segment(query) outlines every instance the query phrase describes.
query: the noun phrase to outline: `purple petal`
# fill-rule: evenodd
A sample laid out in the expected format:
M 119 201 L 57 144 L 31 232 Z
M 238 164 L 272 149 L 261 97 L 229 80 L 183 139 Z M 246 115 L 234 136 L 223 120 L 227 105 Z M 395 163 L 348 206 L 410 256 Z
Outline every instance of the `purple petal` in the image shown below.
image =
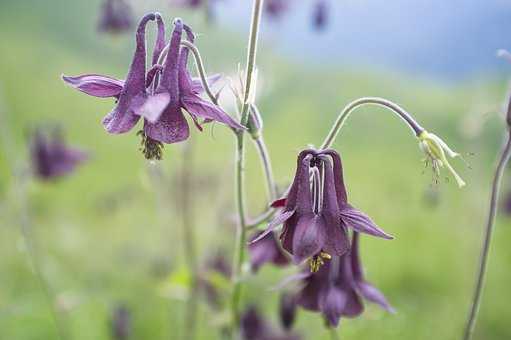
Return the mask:
M 339 206 L 342 207 L 347 203 L 347 194 L 344 181 L 343 175 L 343 171 L 342 162 L 339 154 L 335 150 L 331 149 L 326 149 L 328 150 L 321 151 L 321 154 L 326 154 L 332 157 L 333 163 L 333 169 L 335 181 L 335 188 Z
M 388 302 L 385 297 L 380 291 L 370 284 L 366 282 L 357 282 L 357 290 L 365 299 L 369 301 L 377 304 L 384 309 L 391 313 L 395 313 L 395 311 L 391 305 Z
M 393 239 L 393 236 L 386 233 L 380 228 L 365 214 L 352 206 L 348 204 L 341 209 L 341 218 L 344 223 L 349 227 L 353 229 L 358 232 L 364 233 L 386 239 Z
M 191 91 L 196 94 L 200 94 L 204 92 L 204 86 L 203 88 L 202 82 L 200 78 L 192 78 Z M 207 80 L 209 86 L 213 85 L 222 78 L 222 74 L 215 74 L 213 75 L 208 77 Z
M 280 249 L 276 239 L 274 233 L 270 233 L 272 234 L 268 234 L 258 242 L 249 245 L 249 249 L 250 257 L 252 268 L 255 272 L 264 264 L 270 262 L 274 264 L 279 266 L 287 264 L 290 260 L 283 254 L 281 249 Z M 257 238 L 261 232 L 257 232 L 252 238 L 253 239 Z
M 95 74 L 86 74 L 79 76 L 73 77 L 62 75 L 63 81 L 74 88 L 80 91 L 92 96 L 105 98 L 106 97 L 118 97 L 122 90 L 124 85 L 124 81 L 109 77 Z
M 300 263 L 304 260 L 320 252 L 325 242 L 324 228 L 324 220 L 319 216 L 310 215 L 306 216 L 303 216 L 299 219 L 294 232 L 293 241 L 293 257 L 296 263 Z
M 218 122 L 223 123 L 235 129 L 246 129 L 236 121 L 230 116 L 217 106 L 204 100 L 198 96 L 194 94 L 188 94 L 181 97 L 181 102 L 184 107 L 189 113 L 199 117 L 207 119 L 214 120 Z
M 337 327 L 339 323 L 340 318 L 346 306 L 347 302 L 347 297 L 345 292 L 337 288 L 337 287 L 331 286 L 320 300 L 320 308 L 323 314 L 329 323 L 333 327 Z
M 284 288 L 288 285 L 292 283 L 297 281 L 301 281 L 308 278 L 312 275 L 314 274 L 309 271 L 302 271 L 302 272 L 294 274 L 291 275 L 285 278 L 281 281 L 275 286 L 271 288 L 272 292 L 274 290 L 280 290 Z
M 152 61 L 152 65 L 158 64 L 157 63 L 161 53 L 165 46 L 165 27 L 164 22 L 160 14 L 159 13 L 155 13 L 157 24 L 158 29 L 157 33 L 157 37 L 155 41 L 155 44 L 153 52 Z
M 189 137 L 189 127 L 187 122 L 180 109 L 181 108 L 172 107 L 172 105 L 168 105 L 158 121 L 153 124 L 147 122 L 144 127 L 145 134 L 155 140 L 168 144 L 175 143 L 185 140 Z
M 157 94 L 148 97 L 144 104 L 134 113 L 147 119 L 150 123 L 154 123 L 158 120 L 170 101 L 170 95 L 165 92 Z
M 248 244 L 252 244 L 256 242 L 257 242 L 263 238 L 271 232 L 277 227 L 283 223 L 291 217 L 294 213 L 294 211 L 284 211 L 275 217 L 268 225 L 267 229 L 257 237 Z
M 148 88 L 153 82 L 156 77 L 157 79 L 157 75 L 161 73 L 163 69 L 163 66 L 158 64 L 151 67 L 151 69 L 147 72 L 146 79 L 146 87 Z

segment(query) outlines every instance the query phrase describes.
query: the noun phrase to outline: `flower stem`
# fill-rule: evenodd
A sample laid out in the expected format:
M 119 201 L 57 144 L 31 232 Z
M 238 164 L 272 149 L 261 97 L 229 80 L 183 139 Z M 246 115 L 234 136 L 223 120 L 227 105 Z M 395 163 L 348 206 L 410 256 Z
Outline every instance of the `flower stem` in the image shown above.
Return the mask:
M 507 136 L 507 140 L 504 145 L 493 179 L 490 203 L 486 226 L 484 239 L 481 251 L 479 268 L 476 280 L 476 284 L 469 314 L 464 333 L 463 339 L 468 340 L 472 338 L 473 333 L 481 300 L 482 291 L 484 286 L 486 270 L 491 243 L 491 240 L 494 228 L 496 214 L 498 206 L 498 202 L 503 174 L 511 155 L 511 129 Z
M 268 201 L 269 203 L 268 205 L 277 198 L 277 188 L 274 179 L 272 167 L 270 157 L 264 140 L 261 134 L 258 138 L 254 139 L 254 143 L 258 152 L 258 153 L 265 176 L 267 188 Z
M 236 133 L 236 163 L 235 174 L 236 186 L 236 198 L 239 220 L 236 236 L 235 251 L 233 263 L 231 300 L 232 326 L 232 336 L 236 338 L 238 331 L 240 318 L 241 282 L 242 266 L 244 259 L 246 240 L 245 194 L 244 189 L 244 132 L 240 131 Z M 255 68 L 256 54 L 258 34 L 263 2 L 265 0 L 254 0 L 253 5 L 252 17 L 248 50 L 246 74 L 244 98 L 241 119 L 241 124 L 245 126 L 248 120 L 250 91 L 251 90 L 252 76 Z
M 329 330 L 330 336 L 332 340 L 340 340 L 340 338 L 335 328 L 331 328 L 330 326 Z
M 184 145 L 181 175 L 181 195 L 180 199 L 184 244 L 185 259 L 191 275 L 190 292 L 187 301 L 185 317 L 184 339 L 194 339 L 195 335 L 196 320 L 198 305 L 198 282 L 197 278 L 198 272 L 198 268 L 196 250 L 195 223 L 192 208 L 193 204 L 192 200 L 193 184 L 193 147 L 191 140 Z
M 396 114 L 406 122 L 412 130 L 416 136 L 419 136 L 424 130 L 411 115 L 398 105 L 385 99 L 377 97 L 364 97 L 355 100 L 345 106 L 337 118 L 333 126 L 322 144 L 321 149 L 327 149 L 332 145 L 339 132 L 350 114 L 357 108 L 368 104 L 373 105 L 382 106 L 389 109 Z
M 204 89 L 206 93 L 212 102 L 216 105 L 218 105 L 218 101 L 216 97 L 213 93 L 211 89 L 207 80 L 207 75 L 202 58 L 198 49 L 194 44 L 185 40 L 181 40 L 181 44 L 190 50 L 194 56 L 196 67 Z

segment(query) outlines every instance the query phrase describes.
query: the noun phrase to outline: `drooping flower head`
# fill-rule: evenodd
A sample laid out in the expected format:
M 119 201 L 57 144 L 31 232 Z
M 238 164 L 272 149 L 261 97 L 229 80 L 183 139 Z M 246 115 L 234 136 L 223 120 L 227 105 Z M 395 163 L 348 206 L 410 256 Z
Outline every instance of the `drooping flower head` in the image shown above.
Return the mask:
M 134 20 L 133 19 L 133 14 L 131 8 L 128 3 L 123 0 L 105 0 L 102 6 L 99 20 L 98 25 L 98 30 L 101 32 L 116 33 L 120 33 L 128 31 L 132 28 Z
M 290 260 L 287 254 L 282 250 L 277 238 L 275 232 L 269 233 L 257 242 L 249 244 L 248 250 L 250 255 L 250 259 L 252 270 L 256 273 L 260 267 L 266 263 L 271 263 L 277 266 L 284 266 L 289 264 Z M 249 239 L 253 240 L 263 233 L 262 231 L 258 231 Z
M 327 0 L 317 0 L 314 6 L 312 19 L 313 23 L 313 27 L 318 30 L 321 30 L 325 28 L 327 24 L 328 16 L 328 5 L 326 1 Z
M 388 239 L 392 238 L 376 225 L 369 217 L 352 206 L 348 204 L 346 190 L 344 182 L 341 158 L 337 152 L 331 149 L 320 151 L 307 149 L 298 154 L 296 175 L 285 200 L 279 200 L 279 204 L 284 206 L 282 210 L 269 225 L 266 231 L 252 242 L 258 242 L 279 225 L 284 224 L 280 237 L 283 248 L 292 254 L 295 262 L 300 263 L 309 258 L 312 272 L 317 271 L 322 264 L 333 256 L 343 256 L 349 249 L 349 244 L 347 228 L 352 228 L 353 230 Z
M 66 175 L 74 171 L 77 166 L 87 159 L 87 153 L 67 146 L 62 136 L 58 131 L 54 131 L 52 135 L 43 133 L 41 130 L 37 130 L 32 138 L 30 150 L 31 154 L 32 167 L 34 175 L 43 180 L 52 180 Z
M 144 117 L 144 129 L 139 133 L 142 137 L 142 150 L 147 159 L 161 159 L 163 145 L 182 141 L 188 138 L 189 134 L 188 124 L 183 114 L 182 109 L 187 111 L 200 129 L 199 118 L 203 118 L 205 122 L 215 121 L 225 124 L 234 129 L 245 129 L 219 107 L 203 99 L 199 95 L 204 89 L 200 81 L 191 77 L 187 69 L 188 49 L 181 46 L 182 35 L 184 30 L 189 41 L 193 43 L 194 37 L 192 30 L 179 19 L 174 20 L 174 28 L 166 54 L 162 55 L 165 44 L 165 29 L 161 16 L 157 13 L 151 13 L 143 17 L 139 24 L 136 35 L 136 50 L 127 76 L 125 81 L 94 74 L 88 74 L 76 77 L 63 76 L 64 81 L 78 90 L 97 97 L 113 97 L 117 99 L 117 105 L 103 120 L 103 124 L 108 132 L 117 134 L 129 132 L 137 123 L 141 116 Z M 158 24 L 158 33 L 152 59 L 152 66 L 146 73 L 146 44 L 145 29 L 147 22 L 155 19 Z M 214 76 L 208 80 L 212 83 L 220 77 Z
M 304 280 L 305 284 L 301 290 L 296 294 L 296 303 L 305 309 L 313 311 L 318 311 L 322 313 L 330 326 L 335 327 L 338 325 L 341 317 L 353 318 L 358 316 L 363 312 L 364 308 L 362 298 L 378 305 L 389 312 L 393 312 L 392 308 L 387 301 L 382 293 L 364 279 L 363 270 L 360 262 L 359 253 L 359 234 L 354 232 L 352 247 L 350 251 L 342 256 L 335 256 L 315 273 L 308 273 Z

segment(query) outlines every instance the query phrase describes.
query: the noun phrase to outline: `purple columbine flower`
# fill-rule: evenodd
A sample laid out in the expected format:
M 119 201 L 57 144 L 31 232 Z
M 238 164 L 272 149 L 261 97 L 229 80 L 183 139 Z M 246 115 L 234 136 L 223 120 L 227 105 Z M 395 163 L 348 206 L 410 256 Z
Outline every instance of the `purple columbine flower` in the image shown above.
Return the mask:
M 100 18 L 98 24 L 98 29 L 100 32 L 117 33 L 121 33 L 130 30 L 133 25 L 133 14 L 131 8 L 128 3 L 123 0 L 106 0 L 103 4 L 101 9 Z
M 204 118 L 205 122 L 216 121 L 223 123 L 234 129 L 245 129 L 217 106 L 206 101 L 199 96 L 204 89 L 200 81 L 191 77 L 187 69 L 188 49 L 180 47 L 183 30 L 185 30 L 190 41 L 194 40 L 193 31 L 179 19 L 174 20 L 174 28 L 164 64 L 160 65 L 161 54 L 165 44 L 165 29 L 161 16 L 157 13 L 144 15 L 139 24 L 136 36 L 136 49 L 131 66 L 125 81 L 95 74 L 90 74 L 74 77 L 62 76 L 65 82 L 78 90 L 90 95 L 98 97 L 113 97 L 117 99 L 117 104 L 113 111 L 102 120 L 107 132 L 118 134 L 130 131 L 137 123 L 141 116 L 144 117 L 144 129 L 138 133 L 142 135 L 143 152 L 148 159 L 160 159 L 164 142 L 168 144 L 182 141 L 188 138 L 189 132 L 188 124 L 181 110 L 187 110 L 200 129 L 199 118 Z M 157 20 L 158 28 L 158 33 L 152 59 L 152 67 L 146 73 L 146 54 L 145 31 L 146 23 L 151 20 Z M 207 79 L 211 83 L 217 80 L 220 76 L 216 75 Z
M 61 135 L 56 131 L 51 136 L 43 133 L 38 129 L 32 138 L 30 150 L 31 154 L 32 168 L 35 175 L 42 180 L 52 180 L 66 175 L 74 171 L 74 169 L 88 158 L 87 153 L 67 146 Z
M 281 18 L 284 13 L 289 9 L 289 1 L 287 0 L 266 0 L 265 4 L 264 2 L 264 7 L 265 13 L 267 13 L 270 18 L 277 19 Z
M 335 327 L 339 324 L 340 316 L 351 318 L 357 317 L 363 312 L 364 308 L 362 298 L 377 304 L 389 312 L 394 312 L 382 293 L 364 279 L 363 272 L 359 256 L 359 234 L 354 232 L 351 251 L 341 257 L 335 256 L 315 273 L 311 273 L 304 279 L 305 284 L 296 297 L 297 304 L 307 310 L 318 311 L 322 313 L 330 326 Z
M 302 338 L 295 334 L 288 333 L 284 334 L 281 334 L 273 329 L 268 321 L 261 316 L 259 312 L 255 306 L 249 306 L 243 314 L 242 314 L 240 322 L 241 338 L 245 340 L 298 340 Z
M 267 234 L 261 239 L 258 242 L 249 244 L 249 251 L 252 270 L 256 273 L 260 267 L 266 263 L 271 263 L 277 266 L 284 266 L 289 264 L 290 260 L 287 254 L 282 249 L 279 244 L 276 234 L 273 232 Z M 264 231 L 258 231 L 250 238 L 253 240 L 260 236 Z
M 341 158 L 337 152 L 331 149 L 320 151 L 308 149 L 303 151 L 298 155 L 296 172 L 294 180 L 286 199 L 278 202 L 285 207 L 269 224 L 267 230 L 252 242 L 258 242 L 280 224 L 284 225 L 280 238 L 284 249 L 291 253 L 295 262 L 300 263 L 306 259 L 310 259 L 311 271 L 317 271 L 324 261 L 334 256 L 343 256 L 349 249 L 349 242 L 347 232 L 347 226 L 356 231 L 387 239 L 393 238 L 376 225 L 368 216 L 347 203 L 347 195 L 344 183 Z

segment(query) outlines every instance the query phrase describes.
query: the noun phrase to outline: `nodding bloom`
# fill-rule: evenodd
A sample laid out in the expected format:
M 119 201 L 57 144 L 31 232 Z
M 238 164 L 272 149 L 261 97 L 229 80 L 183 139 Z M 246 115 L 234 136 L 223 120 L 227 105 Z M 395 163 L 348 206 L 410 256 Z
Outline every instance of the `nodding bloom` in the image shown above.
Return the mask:
M 290 260 L 288 256 L 281 248 L 275 233 L 273 232 L 267 234 L 261 239 L 258 242 L 249 244 L 248 250 L 250 255 L 250 259 L 252 270 L 256 273 L 260 267 L 266 263 L 271 263 L 277 266 L 284 266 L 290 263 Z M 258 231 L 250 238 L 253 240 L 263 233 L 263 231 Z
M 327 5 L 326 0 L 317 0 L 313 11 L 313 27 L 318 30 L 320 30 L 324 29 L 327 24 L 328 16 L 328 9 Z
M 133 14 L 131 8 L 128 3 L 123 0 L 106 0 L 103 4 L 101 10 L 100 16 L 98 24 L 98 30 L 102 32 L 115 33 L 120 33 L 128 31 L 132 28 L 133 24 Z
M 377 304 L 384 309 L 390 312 L 394 311 L 387 301 L 382 293 L 364 279 L 363 270 L 360 262 L 359 253 L 359 234 L 354 232 L 352 247 L 349 252 L 340 257 L 335 256 L 315 273 L 309 273 L 304 280 L 305 284 L 301 290 L 296 294 L 296 303 L 303 308 L 308 310 L 321 312 L 330 326 L 335 328 L 338 324 L 341 317 L 353 318 L 358 316 L 363 312 L 364 308 L 362 298 L 369 301 Z
M 188 49 L 180 47 L 183 30 L 187 33 L 188 39 L 193 42 L 193 34 L 190 28 L 179 19 L 174 19 L 174 28 L 166 56 L 162 55 L 165 44 L 165 29 L 160 13 L 151 13 L 143 17 L 139 24 L 136 35 L 136 50 L 127 76 L 125 81 L 105 76 L 90 74 L 74 77 L 62 76 L 65 82 L 78 90 L 90 95 L 98 97 L 112 97 L 117 99 L 117 105 L 103 120 L 103 124 L 108 132 L 116 134 L 125 133 L 131 130 L 137 123 L 141 116 L 144 117 L 144 129 L 138 134 L 142 135 L 143 152 L 148 159 L 161 159 L 163 143 L 169 144 L 182 141 L 188 138 L 189 132 L 188 124 L 182 112 L 182 108 L 189 112 L 197 127 L 201 128 L 197 118 L 204 118 L 206 122 L 217 121 L 225 124 L 234 129 L 245 129 L 217 106 L 203 99 L 198 95 L 205 90 L 198 79 L 193 79 L 187 69 Z M 145 29 L 147 22 L 156 19 L 158 26 L 158 33 L 152 59 L 152 67 L 146 73 L 146 56 Z M 213 76 L 207 81 L 212 82 L 217 80 L 219 76 Z M 163 65 L 158 64 L 164 58 Z
M 447 155 L 451 158 L 460 157 L 460 154 L 455 152 L 439 137 L 432 133 L 423 130 L 418 136 L 420 149 L 426 154 L 426 166 L 430 163 L 433 170 L 436 182 L 440 174 L 440 168 L 445 166 L 452 175 L 460 188 L 466 185 L 462 178 L 458 175 L 447 159 Z
M 274 330 L 266 319 L 263 318 L 255 306 L 249 306 L 241 316 L 240 324 L 241 338 L 245 340 L 298 340 L 302 338 L 295 334 L 285 333 L 287 334 L 282 334 Z
M 333 256 L 342 256 L 349 250 L 348 227 L 356 231 L 387 239 L 393 238 L 376 225 L 368 216 L 352 206 L 348 203 L 346 189 L 344 183 L 341 158 L 337 152 L 331 149 L 320 151 L 306 149 L 298 154 L 296 174 L 286 199 L 277 201 L 284 208 L 269 224 L 267 230 L 252 242 L 257 242 L 282 223 L 283 227 L 280 237 L 283 248 L 292 254 L 295 262 L 300 263 L 306 259 L 310 259 L 311 272 L 317 271 L 322 264 Z
M 131 314 L 125 305 L 120 305 L 114 309 L 111 321 L 111 333 L 112 339 L 117 340 L 128 340 L 131 335 Z
M 76 167 L 87 159 L 88 155 L 84 152 L 67 146 L 61 135 L 56 131 L 52 135 L 44 134 L 38 129 L 32 138 L 31 145 L 31 152 L 32 168 L 35 176 L 43 180 L 50 180 L 58 178 L 73 172 Z

